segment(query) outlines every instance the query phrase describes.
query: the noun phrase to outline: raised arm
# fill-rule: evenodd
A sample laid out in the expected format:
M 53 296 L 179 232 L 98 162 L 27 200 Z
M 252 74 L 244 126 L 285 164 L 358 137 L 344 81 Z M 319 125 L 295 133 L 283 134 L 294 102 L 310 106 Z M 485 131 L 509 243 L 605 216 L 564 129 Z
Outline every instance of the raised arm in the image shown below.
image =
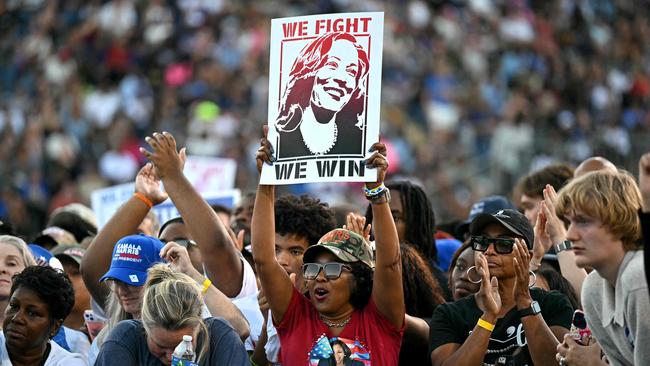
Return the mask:
M 211 315 L 222 317 L 229 321 L 242 340 L 246 339 L 249 336 L 250 330 L 249 324 L 241 312 L 232 302 L 232 301 L 214 286 L 210 285 L 209 282 L 205 282 L 206 278 L 193 267 L 187 249 L 174 242 L 168 242 L 162 249 L 160 254 L 170 265 L 175 270 L 186 274 L 196 281 L 199 285 L 203 287 L 204 298 L 203 299 Z
M 475 296 L 476 302 L 479 308 L 483 313 L 478 322 L 474 327 L 471 333 L 462 344 L 454 343 L 448 343 L 440 346 L 434 349 L 431 354 L 431 363 L 433 366 L 472 365 L 481 365 L 490 341 L 491 331 L 485 327 L 480 325 L 484 322 L 491 324 L 496 324 L 497 318 L 501 310 L 502 305 L 498 285 L 498 281 L 496 277 L 490 277 L 487 260 L 483 254 L 479 254 L 476 259 L 476 272 L 480 274 L 482 278 L 480 287 L 478 292 Z M 432 318 L 432 330 L 436 329 Z M 436 312 L 433 313 L 435 318 Z
M 274 215 L 275 187 L 270 185 L 264 185 L 258 184 L 257 193 L 253 212 L 251 228 L 251 239 L 253 256 L 261 283 L 274 319 L 277 324 L 281 322 L 290 303 L 293 292 L 293 285 L 287 273 L 277 261 L 275 255 L 275 220 Z M 257 168 L 260 173 L 264 163 L 272 165 L 272 148 L 270 143 L 266 138 L 267 127 L 265 127 L 265 136 L 261 141 L 261 146 L 258 150 L 256 156 Z
M 521 319 L 527 338 L 529 351 L 534 365 L 551 365 L 555 363 L 555 354 L 556 348 L 559 342 L 569 330 L 560 326 L 554 326 L 552 329 L 548 326 L 541 313 L 534 315 L 524 316 Z M 517 310 L 529 308 L 533 301 L 530 294 L 529 285 L 529 265 L 530 257 L 529 252 L 522 239 L 516 239 L 516 243 L 513 249 L 514 256 L 513 263 L 516 274 L 516 283 L 514 292 Z
M 155 170 L 152 164 L 148 162 L 138 173 L 135 180 L 135 194 L 115 212 L 108 222 L 104 225 L 90 244 L 82 260 L 80 268 L 83 280 L 92 297 L 102 306 L 109 290 L 99 283 L 99 279 L 107 272 L 110 265 L 114 245 L 121 237 L 137 233 L 138 227 L 150 210 L 149 203 L 155 205 L 167 199 L 167 195 L 159 187 L 160 182 L 156 176 Z
M 373 227 L 375 236 L 376 256 L 373 284 L 372 297 L 378 309 L 392 324 L 401 329 L 404 322 L 405 308 L 402 284 L 402 274 L 398 235 L 388 201 L 384 200 L 371 200 L 373 216 Z M 368 189 L 373 189 L 383 185 L 388 164 L 385 145 L 381 143 L 375 143 L 370 150 L 375 152 L 366 161 L 367 166 L 378 168 L 377 182 L 365 184 Z
M 244 268 L 241 258 L 226 227 L 213 210 L 194 188 L 182 172 L 185 161 L 185 148 L 178 153 L 174 137 L 168 132 L 154 133 L 154 135 L 145 139 L 152 149 L 151 153 L 144 149 L 140 151 L 154 163 L 158 175 L 171 199 L 183 218 L 192 236 L 197 243 L 203 259 L 205 269 L 209 277 L 217 288 L 227 296 L 233 298 L 241 292 Z
M 563 223 L 557 215 L 555 209 L 555 202 L 557 198 L 557 194 L 551 185 L 547 185 L 543 192 L 544 199 L 540 204 L 540 213 L 546 220 L 544 231 L 547 234 L 541 236 L 549 239 L 551 245 L 556 245 L 566 240 L 566 230 Z M 556 253 L 560 269 L 562 276 L 566 278 L 572 286 L 577 294 L 581 294 L 582 285 L 588 273 L 583 269 L 576 266 L 575 259 L 575 255 L 572 250 L 565 250 Z

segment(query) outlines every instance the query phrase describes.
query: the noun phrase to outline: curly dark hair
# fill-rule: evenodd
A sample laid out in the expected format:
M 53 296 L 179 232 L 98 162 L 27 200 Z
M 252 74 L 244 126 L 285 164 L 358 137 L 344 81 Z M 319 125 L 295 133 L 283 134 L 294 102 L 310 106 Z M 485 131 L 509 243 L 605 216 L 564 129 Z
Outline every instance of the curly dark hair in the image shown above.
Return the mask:
M 421 318 L 429 318 L 436 306 L 445 302 L 444 294 L 438 282 L 433 276 L 431 269 L 425 260 L 413 246 L 407 243 L 401 243 L 400 247 L 402 267 L 402 278 L 405 304 L 407 314 Z
M 434 237 L 436 224 L 434 212 L 430 201 L 423 189 L 420 186 L 404 180 L 386 182 L 385 185 L 393 192 L 399 192 L 400 197 L 404 213 L 404 218 L 406 225 L 406 237 L 399 240 L 409 242 L 424 256 L 428 263 L 437 263 L 437 250 Z M 366 222 L 371 223 L 373 218 L 371 205 L 368 205 L 366 212 Z
M 316 244 L 323 235 L 335 228 L 334 213 L 329 207 L 327 203 L 322 202 L 318 199 L 307 195 L 295 196 L 297 195 L 285 195 L 276 199 L 275 206 L 275 230 L 277 234 L 282 235 L 293 234 L 297 236 L 304 237 L 308 240 L 309 245 Z
M 353 262 L 349 263 L 354 280 L 354 286 L 351 293 L 350 304 L 356 309 L 363 309 L 369 301 L 372 293 L 373 283 L 373 269 L 361 262 Z
M 47 266 L 28 266 L 21 272 L 13 276 L 10 297 L 17 289 L 22 287 L 34 291 L 43 302 L 47 304 L 51 318 L 57 320 L 66 318 L 69 314 L 74 306 L 75 300 L 74 288 L 67 275 L 63 272 Z

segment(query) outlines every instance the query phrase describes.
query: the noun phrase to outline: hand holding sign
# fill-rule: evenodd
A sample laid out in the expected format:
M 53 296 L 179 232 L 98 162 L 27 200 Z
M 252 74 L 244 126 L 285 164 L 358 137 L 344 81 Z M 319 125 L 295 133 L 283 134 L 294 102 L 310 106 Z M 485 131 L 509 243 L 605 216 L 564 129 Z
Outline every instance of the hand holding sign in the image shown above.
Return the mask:
M 273 148 L 267 138 L 268 132 L 268 125 L 263 126 L 263 131 L 264 135 L 260 141 L 260 147 L 257 151 L 256 156 L 256 162 L 257 168 L 259 173 L 261 173 L 264 162 L 271 166 L 275 160 L 273 156 Z
M 376 182 L 369 182 L 365 185 L 370 189 L 380 186 L 384 182 L 386 175 L 388 169 L 389 163 L 386 157 L 387 151 L 385 144 L 378 142 L 373 144 L 369 151 L 374 153 L 365 161 L 365 166 L 372 168 L 377 168 L 377 178 Z

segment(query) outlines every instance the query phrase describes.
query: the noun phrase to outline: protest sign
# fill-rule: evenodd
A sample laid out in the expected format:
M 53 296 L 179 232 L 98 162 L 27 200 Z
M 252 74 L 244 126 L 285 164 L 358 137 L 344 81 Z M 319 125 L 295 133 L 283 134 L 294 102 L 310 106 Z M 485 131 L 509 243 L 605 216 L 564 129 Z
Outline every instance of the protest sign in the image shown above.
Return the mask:
M 321 182 L 332 182 L 375 181 L 377 171 L 365 166 L 363 160 L 369 156 L 368 150 L 372 144 L 378 142 L 383 38 L 383 12 L 316 15 L 276 19 L 272 19 L 269 82 L 268 139 L 273 145 L 275 161 L 272 166 L 266 165 L 262 169 L 261 184 L 287 184 Z
M 209 204 L 220 204 L 230 208 L 240 199 L 240 190 L 233 189 L 236 175 L 236 162 L 231 159 L 189 156 L 184 167 L 184 173 L 194 187 Z M 91 193 L 91 206 L 96 215 L 99 226 L 103 226 L 124 202 L 128 200 L 134 193 L 134 183 L 127 183 L 96 190 Z M 161 223 L 179 215 L 172 202 L 168 200 L 152 208 Z

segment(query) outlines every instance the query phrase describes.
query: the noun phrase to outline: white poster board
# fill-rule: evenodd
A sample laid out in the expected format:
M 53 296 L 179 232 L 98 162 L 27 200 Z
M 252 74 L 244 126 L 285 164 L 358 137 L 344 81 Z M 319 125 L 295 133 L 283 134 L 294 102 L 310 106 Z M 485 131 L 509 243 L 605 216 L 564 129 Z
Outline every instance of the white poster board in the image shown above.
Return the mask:
M 240 190 L 233 189 L 236 175 L 236 162 L 232 159 L 188 156 L 183 172 L 195 188 L 209 204 L 219 204 L 232 208 L 240 198 Z M 91 196 L 91 206 L 97 218 L 100 229 L 106 223 L 122 204 L 128 200 L 134 193 L 134 183 L 127 183 L 92 191 Z M 170 199 L 153 208 L 161 223 L 179 215 Z
M 364 159 L 370 156 L 368 150 L 379 137 L 382 55 L 383 43 L 383 12 L 370 12 L 366 13 L 349 13 L 305 16 L 272 20 L 270 54 L 268 119 L 269 123 L 268 140 L 272 143 L 275 162 L 271 165 L 263 165 L 261 184 L 288 184 L 322 182 L 359 182 L 376 181 L 377 171 L 364 166 Z

